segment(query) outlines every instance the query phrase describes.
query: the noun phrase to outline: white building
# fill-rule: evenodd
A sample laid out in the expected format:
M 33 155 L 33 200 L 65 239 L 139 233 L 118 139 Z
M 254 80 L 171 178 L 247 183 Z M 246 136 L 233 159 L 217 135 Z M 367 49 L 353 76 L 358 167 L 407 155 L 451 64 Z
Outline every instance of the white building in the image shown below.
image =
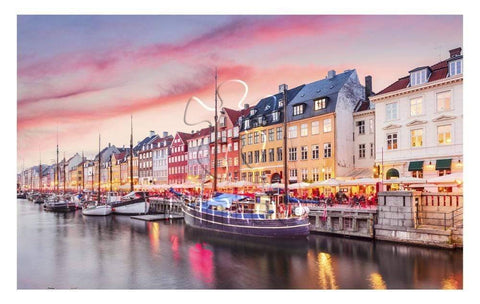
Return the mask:
M 461 48 L 450 50 L 450 57 L 445 60 L 431 66 L 418 67 L 410 71 L 408 76 L 401 78 L 374 96 L 369 98 L 375 105 L 376 145 L 376 164 L 380 167 L 383 162 L 383 177 L 387 179 L 406 176 L 422 177 L 427 178 L 463 171 L 463 57 L 461 53 Z
M 153 154 L 153 174 L 154 184 L 168 184 L 168 161 L 169 149 L 170 145 L 173 140 L 173 136 L 168 134 L 168 132 L 163 132 L 163 136 L 157 140 L 155 142 L 153 149 L 152 148 Z
M 354 157 L 354 170 L 355 178 L 372 177 L 375 163 L 375 109 L 370 108 L 370 103 L 368 101 L 360 103 L 360 109 L 358 109 L 353 113 L 354 133 L 353 135 L 354 139 L 353 153 Z

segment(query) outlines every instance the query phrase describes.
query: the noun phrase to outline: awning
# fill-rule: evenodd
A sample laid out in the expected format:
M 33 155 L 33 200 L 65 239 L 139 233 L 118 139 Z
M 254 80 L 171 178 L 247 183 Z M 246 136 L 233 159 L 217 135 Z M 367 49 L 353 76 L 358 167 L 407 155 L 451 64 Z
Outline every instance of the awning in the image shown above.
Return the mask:
M 423 169 L 423 165 L 424 161 L 413 161 L 409 163 L 408 171 L 422 171 Z
M 436 170 L 447 170 L 451 169 L 451 165 L 452 159 L 440 159 L 436 161 L 435 171 Z

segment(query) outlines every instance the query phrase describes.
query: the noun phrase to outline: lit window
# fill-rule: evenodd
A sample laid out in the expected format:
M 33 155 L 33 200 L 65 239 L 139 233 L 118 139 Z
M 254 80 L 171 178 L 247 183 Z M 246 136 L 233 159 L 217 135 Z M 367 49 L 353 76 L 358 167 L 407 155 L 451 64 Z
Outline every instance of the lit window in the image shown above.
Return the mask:
M 439 112 L 451 110 L 451 92 L 449 91 L 445 92 L 437 93 L 436 98 L 437 112 Z
M 329 132 L 331 132 L 331 127 L 332 129 L 331 123 L 331 119 L 325 119 L 324 122 L 324 133 Z
M 411 147 L 419 147 L 423 146 L 423 129 L 413 129 L 415 130 L 411 130 Z
M 463 63 L 461 59 L 459 60 L 451 61 L 449 64 L 449 75 L 452 76 L 459 74 L 462 74 L 463 67 Z
M 438 140 L 438 144 L 443 145 L 450 144 L 452 143 L 451 138 L 451 125 L 445 125 L 441 126 L 438 126 L 437 128 Z
M 395 101 L 395 103 L 386 104 L 386 119 L 387 121 L 397 119 L 398 117 L 398 105 Z
M 301 105 L 297 105 L 293 107 L 293 114 L 294 116 L 298 115 L 303 114 L 304 110 L 304 106 L 302 103 Z
M 288 138 L 296 138 L 297 136 L 297 126 L 290 126 L 288 129 Z
M 320 99 L 314 100 L 314 109 L 315 111 L 325 109 L 326 107 L 326 98 L 322 98 Z
M 308 136 L 308 124 L 302 124 L 301 127 L 301 134 L 299 135 L 304 136 Z
M 411 116 L 415 116 L 420 115 L 423 113 L 422 104 L 422 98 L 414 98 L 416 99 L 411 99 L 410 102 Z
M 397 133 L 390 133 L 392 134 L 387 134 L 387 149 L 390 150 L 394 150 L 398 148 L 398 142 L 397 144 L 398 138 L 398 137 Z
M 312 124 L 312 135 L 320 134 L 319 133 L 319 122 L 317 121 L 313 121 Z

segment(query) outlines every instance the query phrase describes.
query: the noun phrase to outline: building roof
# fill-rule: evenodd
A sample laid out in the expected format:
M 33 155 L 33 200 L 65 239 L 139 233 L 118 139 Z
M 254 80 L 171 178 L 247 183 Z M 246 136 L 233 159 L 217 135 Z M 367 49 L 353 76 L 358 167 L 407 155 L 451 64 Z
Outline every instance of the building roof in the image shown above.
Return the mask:
M 211 127 L 204 128 L 195 132 L 190 134 L 192 136 L 189 138 L 187 138 L 187 140 L 191 140 L 201 138 L 208 136 L 210 136 L 211 133 L 214 132 L 214 128 L 213 126 L 209 126 Z
M 251 127 L 257 127 L 257 119 L 262 116 L 266 125 L 277 124 L 283 122 L 283 114 L 279 107 L 279 102 L 283 101 L 283 92 L 262 99 L 254 106 L 249 108 L 248 111 L 243 111 L 244 115 L 240 121 L 244 121 L 248 119 L 252 121 Z M 300 86 L 287 90 L 287 103 L 291 102 L 291 101 L 305 85 L 301 84 Z M 273 112 L 280 112 L 279 119 L 278 121 L 273 121 Z M 239 130 L 244 130 L 244 124 L 242 124 Z M 254 109 L 254 113 L 253 115 L 249 112 Z
M 338 94 L 353 73 L 356 73 L 355 70 L 347 70 L 330 78 L 323 79 L 304 85 L 302 88 L 288 104 L 287 115 L 288 113 L 288 121 L 298 120 L 335 112 L 336 110 Z M 317 110 L 314 109 L 314 101 L 325 97 L 327 100 L 325 109 Z M 293 116 L 293 107 L 301 104 L 305 104 L 304 112 L 301 114 Z
M 432 71 L 427 81 L 427 83 L 435 81 L 446 78 L 448 75 L 448 61 L 463 58 L 460 56 L 461 48 L 457 48 L 450 51 L 451 57 L 447 58 L 447 59 L 432 65 L 433 66 L 424 66 L 412 69 L 408 72 L 413 72 L 424 68 L 428 68 Z M 380 95 L 404 89 L 410 86 L 410 76 L 408 75 L 400 78 L 396 81 L 385 88 L 375 95 Z
M 223 110 L 228 118 L 229 118 L 233 125 L 236 125 L 240 117 L 248 114 L 251 107 L 247 107 L 243 109 L 240 110 L 236 110 L 224 107 L 222 110 Z

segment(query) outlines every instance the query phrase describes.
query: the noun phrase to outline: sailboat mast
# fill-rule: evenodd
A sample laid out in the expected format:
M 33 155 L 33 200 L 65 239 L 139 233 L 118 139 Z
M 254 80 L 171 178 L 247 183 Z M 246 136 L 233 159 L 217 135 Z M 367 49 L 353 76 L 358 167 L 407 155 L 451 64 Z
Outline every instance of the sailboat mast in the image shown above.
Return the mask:
M 217 189 L 217 177 L 218 163 L 217 165 L 218 159 L 218 155 L 217 157 L 218 151 L 217 152 L 218 146 L 218 125 L 217 100 L 217 68 L 215 68 L 215 114 L 214 119 L 215 123 L 214 130 L 215 135 L 214 136 L 214 171 L 213 188 L 213 192 L 216 193 Z
M 114 191 L 112 189 L 112 154 L 110 157 L 109 168 L 110 179 L 109 177 L 110 185 L 110 192 Z
M 65 195 L 66 189 L 66 164 L 65 153 L 64 151 L 63 167 L 63 192 Z
M 130 147 L 130 191 L 132 192 L 134 191 L 133 176 L 133 118 L 131 115 L 131 128 Z
M 100 148 L 101 144 L 100 133 L 99 136 L 99 157 L 98 164 L 99 168 L 98 181 L 99 182 L 98 187 L 98 193 L 97 202 L 99 205 L 100 201 L 100 196 L 101 186 L 100 188 L 101 180 L 101 152 Z
M 42 171 L 41 158 L 41 154 L 40 152 L 40 156 L 39 171 L 39 190 L 41 193 L 42 187 Z
M 84 190 L 85 182 L 85 176 L 84 172 L 85 168 L 85 162 L 84 153 L 82 150 L 82 169 L 83 167 L 82 172 L 82 191 Z
M 284 97 L 283 106 L 283 164 L 284 178 L 285 200 L 285 204 L 288 204 L 288 182 L 287 161 L 287 109 L 287 85 L 283 83 L 283 93 Z
M 58 196 L 59 188 L 59 167 L 58 158 L 59 154 L 58 143 L 58 132 L 57 134 L 57 142 L 56 159 L 56 182 L 55 180 L 56 188 L 56 193 Z

